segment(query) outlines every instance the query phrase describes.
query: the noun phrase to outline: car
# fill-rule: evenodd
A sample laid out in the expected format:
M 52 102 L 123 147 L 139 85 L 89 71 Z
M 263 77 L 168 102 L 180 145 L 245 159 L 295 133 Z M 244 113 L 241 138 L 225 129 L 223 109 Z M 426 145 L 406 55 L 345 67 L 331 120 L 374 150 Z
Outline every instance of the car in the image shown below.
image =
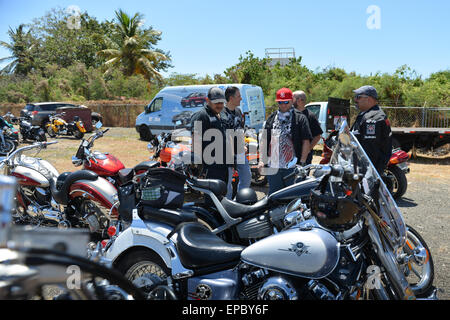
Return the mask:
M 190 107 L 194 108 L 198 106 L 205 106 L 206 104 L 206 96 L 204 93 L 198 92 L 194 92 L 185 97 L 181 100 L 181 105 L 184 107 Z
M 30 116 L 31 118 L 32 125 L 36 125 L 45 128 L 45 124 L 49 121 L 49 116 L 57 113 L 57 109 L 61 110 L 65 108 L 87 108 L 84 106 L 76 105 L 68 103 L 58 102 L 43 102 L 39 103 L 29 103 L 21 110 L 20 115 L 22 117 Z M 93 125 L 97 122 L 102 120 L 101 115 L 95 112 L 91 112 L 91 117 Z
M 176 129 L 189 127 L 191 116 L 203 108 L 206 104 L 206 97 L 208 92 L 211 87 L 218 87 L 224 90 L 229 86 L 234 86 L 239 88 L 242 98 L 240 107 L 245 117 L 245 122 L 248 127 L 258 130 L 262 128 L 263 123 L 265 120 L 265 108 L 264 95 L 261 87 L 247 84 L 209 84 L 207 85 L 173 86 L 166 87 L 159 91 L 150 103 L 145 107 L 144 112 L 137 116 L 135 126 L 142 140 L 147 141 L 151 140 L 154 136 L 164 132 L 171 132 Z

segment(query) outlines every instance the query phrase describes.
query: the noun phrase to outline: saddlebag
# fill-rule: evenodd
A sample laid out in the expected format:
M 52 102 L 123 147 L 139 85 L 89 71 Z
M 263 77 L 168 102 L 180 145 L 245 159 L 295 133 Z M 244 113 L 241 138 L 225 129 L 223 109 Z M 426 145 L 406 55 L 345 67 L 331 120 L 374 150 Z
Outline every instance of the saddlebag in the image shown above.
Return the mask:
M 141 180 L 140 195 L 141 204 L 157 208 L 173 208 L 171 209 L 181 208 L 184 202 L 184 185 L 186 181 L 186 176 L 173 170 L 166 168 L 150 168 Z

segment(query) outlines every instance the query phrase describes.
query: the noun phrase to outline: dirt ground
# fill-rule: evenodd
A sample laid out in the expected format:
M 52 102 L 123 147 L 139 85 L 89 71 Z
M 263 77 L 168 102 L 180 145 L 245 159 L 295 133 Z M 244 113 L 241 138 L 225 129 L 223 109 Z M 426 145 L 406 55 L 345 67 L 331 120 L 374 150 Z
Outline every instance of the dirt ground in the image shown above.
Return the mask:
M 407 223 L 419 231 L 429 246 L 435 265 L 435 276 L 434 285 L 446 291 L 438 295 L 440 299 L 450 300 L 450 254 L 450 199 L 450 159 L 444 160 L 415 159 L 409 161 L 411 172 L 407 175 L 408 187 L 406 194 L 397 203 Z M 93 150 L 111 153 L 123 162 L 126 167 L 131 167 L 143 161 L 148 160 L 150 154 L 147 150 L 147 142 L 141 141 L 134 128 L 112 128 L 104 136 L 96 141 Z M 71 158 L 77 151 L 80 141 L 73 138 L 58 138 L 59 144 L 49 146 L 47 150 L 40 152 L 39 157 L 49 161 L 61 172 L 78 170 L 71 162 Z M 258 193 L 260 197 L 264 196 L 265 189 L 259 189 Z M 320 157 L 315 155 L 313 162 L 318 164 Z

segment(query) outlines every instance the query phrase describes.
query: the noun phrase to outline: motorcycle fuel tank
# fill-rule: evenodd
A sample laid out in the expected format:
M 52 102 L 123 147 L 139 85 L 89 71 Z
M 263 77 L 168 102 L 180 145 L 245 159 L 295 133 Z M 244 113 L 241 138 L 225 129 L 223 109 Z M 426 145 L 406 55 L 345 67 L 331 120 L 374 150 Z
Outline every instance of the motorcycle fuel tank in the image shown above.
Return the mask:
M 96 173 L 101 176 L 113 176 L 117 175 L 119 171 L 125 168 L 122 162 L 114 156 L 110 154 L 107 154 L 98 152 L 94 152 L 93 155 L 97 162 L 97 163 L 91 159 L 89 163 L 85 161 L 84 169 L 92 171 Z
M 340 256 L 340 243 L 328 232 L 319 228 L 315 228 L 307 230 L 303 230 L 295 228 L 271 236 L 255 243 L 246 248 L 241 254 L 241 259 L 248 264 L 267 269 L 279 272 L 311 279 L 318 279 L 326 277 L 334 270 L 338 263 Z
M 20 165 L 18 165 L 12 170 L 11 175 L 17 177 L 19 184 L 37 186 L 47 188 L 45 187 L 49 187 L 49 180 L 50 178 L 59 176 L 58 171 L 48 162 L 44 160 L 40 160 L 36 158 L 28 157 L 22 157 L 20 160 Z

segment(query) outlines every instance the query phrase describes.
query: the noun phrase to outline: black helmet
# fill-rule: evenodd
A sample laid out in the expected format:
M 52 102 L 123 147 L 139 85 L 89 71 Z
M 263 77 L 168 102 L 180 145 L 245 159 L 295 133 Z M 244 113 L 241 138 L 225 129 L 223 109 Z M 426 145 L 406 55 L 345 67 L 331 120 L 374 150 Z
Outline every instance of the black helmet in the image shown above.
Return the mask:
M 243 188 L 237 192 L 235 199 L 236 202 L 247 205 L 251 205 L 257 202 L 258 201 L 256 192 L 253 189 L 249 188 Z
M 317 189 L 311 191 L 310 200 L 311 212 L 316 217 L 319 224 L 333 231 L 342 231 L 347 230 L 354 226 L 358 221 L 358 214 L 362 211 L 356 200 L 348 196 L 334 196 L 323 194 Z

